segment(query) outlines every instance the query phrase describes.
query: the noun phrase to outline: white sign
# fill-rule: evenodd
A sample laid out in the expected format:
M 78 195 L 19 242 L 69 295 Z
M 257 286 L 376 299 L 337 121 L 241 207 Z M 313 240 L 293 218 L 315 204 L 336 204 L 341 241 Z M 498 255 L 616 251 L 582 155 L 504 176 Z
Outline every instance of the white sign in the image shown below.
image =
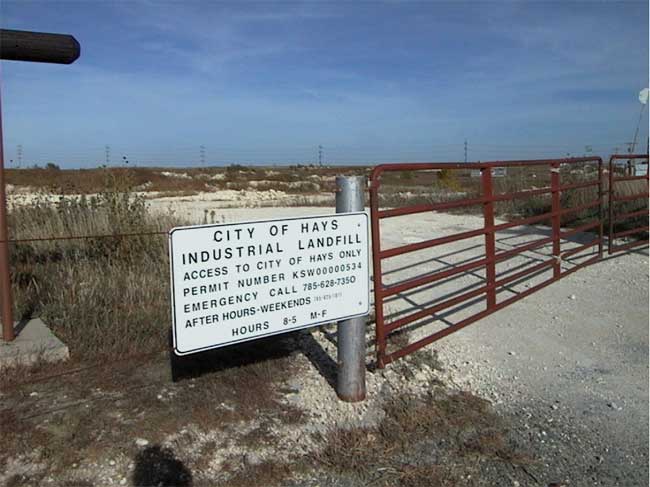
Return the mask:
M 367 314 L 369 310 L 368 220 L 366 213 L 346 213 L 334 215 L 216 225 L 206 225 L 174 228 L 169 232 L 174 352 L 179 356 L 325 323 Z
M 643 162 L 639 161 L 635 161 L 634 166 L 634 175 L 637 176 L 647 176 L 648 172 L 648 162 L 646 161 Z
M 507 173 L 506 168 L 504 167 L 496 167 L 492 169 L 492 176 L 495 177 L 505 177 Z M 481 177 L 481 170 L 476 169 L 478 170 L 470 170 L 470 177 L 477 178 L 477 177 Z

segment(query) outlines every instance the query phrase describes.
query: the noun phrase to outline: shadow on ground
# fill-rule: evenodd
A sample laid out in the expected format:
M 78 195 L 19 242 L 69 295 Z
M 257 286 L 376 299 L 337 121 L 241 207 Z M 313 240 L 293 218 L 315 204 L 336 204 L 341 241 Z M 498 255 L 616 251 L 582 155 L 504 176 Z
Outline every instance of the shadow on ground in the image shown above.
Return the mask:
M 179 460 L 175 457 L 174 453 L 171 449 L 162 447 L 157 445 L 146 448 L 138 453 L 135 459 L 135 465 L 132 477 L 132 482 L 133 486 L 138 487 L 163 486 L 168 487 L 191 487 L 193 484 L 193 478 L 189 469 Z

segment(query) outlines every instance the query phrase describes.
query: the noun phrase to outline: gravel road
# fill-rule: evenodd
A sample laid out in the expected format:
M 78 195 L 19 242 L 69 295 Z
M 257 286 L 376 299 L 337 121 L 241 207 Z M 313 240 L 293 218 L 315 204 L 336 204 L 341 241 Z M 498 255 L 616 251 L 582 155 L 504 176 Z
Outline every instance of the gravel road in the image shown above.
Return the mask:
M 546 464 L 531 467 L 543 483 L 567 481 L 572 485 L 647 485 L 648 475 L 648 249 L 633 253 L 616 256 L 582 270 L 483 320 L 476 326 L 470 326 L 437 345 L 442 360 L 456 371 L 459 383 L 493 401 L 499 409 L 519 419 L 520 433 L 534 440 Z

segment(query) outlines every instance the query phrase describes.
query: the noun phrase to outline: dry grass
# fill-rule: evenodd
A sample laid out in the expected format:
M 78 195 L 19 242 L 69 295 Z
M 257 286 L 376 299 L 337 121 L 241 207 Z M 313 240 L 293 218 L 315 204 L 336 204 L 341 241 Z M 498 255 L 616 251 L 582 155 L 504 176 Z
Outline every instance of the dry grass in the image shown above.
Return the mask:
M 479 462 L 492 462 L 516 465 L 529 462 L 528 457 L 519 453 L 516 446 L 509 442 L 507 429 L 504 423 L 492 410 L 488 402 L 467 393 L 457 393 L 436 398 L 432 396 L 424 398 L 392 398 L 385 407 L 385 417 L 377 427 L 333 430 L 326 436 L 324 449 L 314 457 L 314 461 L 329 470 L 339 472 L 349 477 L 351 484 L 388 486 L 397 485 L 409 486 L 456 485 L 468 475 L 477 473 Z
M 73 355 L 98 359 L 103 356 L 115 356 L 159 350 L 165 345 L 169 320 L 169 304 L 167 243 L 165 234 L 158 236 L 135 236 L 18 243 L 11 250 L 12 275 L 16 310 L 18 319 L 39 315 L 70 347 Z M 179 223 L 171 216 L 150 218 L 143 199 L 116 185 L 113 191 L 107 191 L 91 198 L 75 199 L 63 198 L 54 206 L 37 202 L 30 206 L 13 208 L 10 213 L 10 231 L 12 239 L 30 239 L 54 236 L 112 235 L 135 232 L 164 232 Z

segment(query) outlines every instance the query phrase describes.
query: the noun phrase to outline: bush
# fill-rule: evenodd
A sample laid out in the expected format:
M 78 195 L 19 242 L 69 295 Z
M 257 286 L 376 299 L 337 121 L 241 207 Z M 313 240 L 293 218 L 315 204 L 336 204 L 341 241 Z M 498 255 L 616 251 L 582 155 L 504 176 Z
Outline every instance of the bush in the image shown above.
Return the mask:
M 166 235 L 136 236 L 119 236 L 119 234 L 141 232 L 163 232 L 179 224 L 171 215 L 151 217 L 142 197 L 129 193 L 108 190 L 92 197 L 68 198 L 62 197 L 54 204 L 39 199 L 27 207 L 12 208 L 9 216 L 12 239 L 31 239 L 55 236 L 62 237 L 82 236 L 89 238 L 51 241 L 34 241 L 15 244 L 11 253 L 12 275 L 17 316 L 24 319 L 38 314 L 70 348 L 72 354 L 82 358 L 127 355 L 161 349 L 165 344 L 170 324 L 167 243 Z

